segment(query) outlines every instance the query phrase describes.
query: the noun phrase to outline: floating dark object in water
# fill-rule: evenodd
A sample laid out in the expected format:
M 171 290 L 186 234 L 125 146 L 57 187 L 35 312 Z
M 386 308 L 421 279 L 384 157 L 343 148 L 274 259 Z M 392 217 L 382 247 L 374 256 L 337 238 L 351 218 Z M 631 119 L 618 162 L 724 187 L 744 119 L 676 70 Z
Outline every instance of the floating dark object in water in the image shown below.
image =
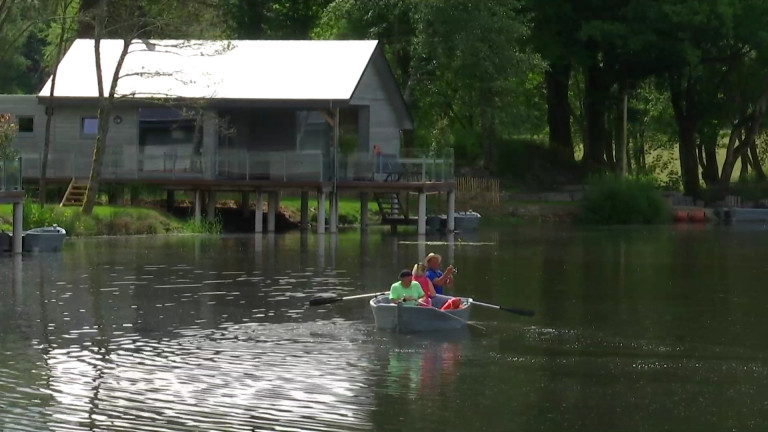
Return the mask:
M 470 210 L 468 211 L 454 213 L 454 230 L 460 232 L 474 231 L 478 228 L 481 217 L 479 213 Z M 433 215 L 426 218 L 427 229 L 434 232 L 436 231 L 443 232 L 447 230 L 447 215 Z

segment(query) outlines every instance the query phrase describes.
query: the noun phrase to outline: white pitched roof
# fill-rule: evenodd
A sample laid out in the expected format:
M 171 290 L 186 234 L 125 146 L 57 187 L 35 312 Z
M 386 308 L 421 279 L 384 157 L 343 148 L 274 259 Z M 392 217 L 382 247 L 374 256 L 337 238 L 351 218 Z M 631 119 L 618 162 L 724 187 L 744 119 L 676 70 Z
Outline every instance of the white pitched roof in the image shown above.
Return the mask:
M 349 100 L 377 46 L 377 41 L 187 41 L 165 40 L 141 41 L 135 40 L 132 44 L 123 66 L 117 89 L 117 94 L 157 98 L 193 98 L 279 100 Z M 95 98 L 98 94 L 95 67 L 94 41 L 90 39 L 77 39 L 60 62 L 55 91 L 57 97 Z M 102 40 L 101 47 L 105 94 L 108 90 L 122 45 L 122 40 Z M 50 95 L 50 79 L 38 95 L 45 97 Z

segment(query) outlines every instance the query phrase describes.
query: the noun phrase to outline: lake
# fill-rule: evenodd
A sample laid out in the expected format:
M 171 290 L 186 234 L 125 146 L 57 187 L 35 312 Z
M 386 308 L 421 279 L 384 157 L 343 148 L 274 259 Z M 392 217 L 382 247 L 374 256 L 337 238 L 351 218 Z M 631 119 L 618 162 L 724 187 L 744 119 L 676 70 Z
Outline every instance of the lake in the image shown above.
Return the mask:
M 768 422 L 768 342 L 761 331 L 768 328 L 768 228 L 675 226 L 591 229 L 543 225 L 487 229 L 475 234 L 428 238 L 426 243 L 411 235 L 346 232 L 337 235 L 191 236 L 67 239 L 63 253 L 0 257 L 0 429 L 18 431 L 190 431 L 197 430 L 364 431 L 438 430 L 443 431 L 560 431 L 763 430 Z M 494 304 L 535 309 L 533 319 L 475 305 L 466 331 L 402 336 L 376 330 L 365 298 L 310 308 L 306 302 L 317 293 L 335 292 L 349 295 L 386 290 L 402 269 L 409 268 L 431 251 L 458 267 L 455 286 L 447 292 Z

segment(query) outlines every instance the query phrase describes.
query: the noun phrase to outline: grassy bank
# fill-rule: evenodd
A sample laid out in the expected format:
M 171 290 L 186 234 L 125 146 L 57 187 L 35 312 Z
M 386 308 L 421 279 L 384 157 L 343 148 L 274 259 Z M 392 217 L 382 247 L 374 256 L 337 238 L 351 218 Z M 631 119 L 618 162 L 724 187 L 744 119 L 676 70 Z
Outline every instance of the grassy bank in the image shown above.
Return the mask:
M 123 235 L 165 234 L 186 233 L 218 233 L 221 229 L 220 223 L 203 222 L 198 224 L 193 221 L 183 221 L 156 209 L 124 207 L 104 206 L 97 206 L 94 210 L 92 215 L 88 216 L 81 213 L 79 208 L 50 205 L 41 210 L 36 203 L 24 202 L 23 229 L 46 226 L 57 225 L 65 229 L 70 236 Z M 10 231 L 12 219 L 12 205 L 0 205 L 0 229 Z

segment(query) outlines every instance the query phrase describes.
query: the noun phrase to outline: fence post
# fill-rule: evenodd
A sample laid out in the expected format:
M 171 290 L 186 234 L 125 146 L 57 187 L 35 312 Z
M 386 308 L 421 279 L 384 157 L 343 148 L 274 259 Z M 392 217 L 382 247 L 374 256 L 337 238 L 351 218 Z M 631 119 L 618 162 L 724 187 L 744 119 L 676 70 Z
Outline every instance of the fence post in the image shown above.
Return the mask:
M 426 182 L 426 156 L 424 155 L 422 155 L 422 182 Z

